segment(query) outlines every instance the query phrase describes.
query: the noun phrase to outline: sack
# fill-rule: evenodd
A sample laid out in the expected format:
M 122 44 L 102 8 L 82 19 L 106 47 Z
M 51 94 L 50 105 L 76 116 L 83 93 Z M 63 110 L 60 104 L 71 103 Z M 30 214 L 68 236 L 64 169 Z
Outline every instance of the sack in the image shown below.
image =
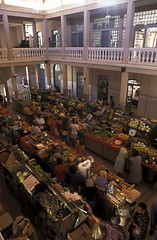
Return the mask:
M 68 132 L 66 131 L 62 131 L 62 134 L 63 136 L 67 136 Z
M 99 223 L 95 222 L 95 223 L 92 228 L 92 237 L 95 239 L 100 239 L 102 237 L 102 233 Z

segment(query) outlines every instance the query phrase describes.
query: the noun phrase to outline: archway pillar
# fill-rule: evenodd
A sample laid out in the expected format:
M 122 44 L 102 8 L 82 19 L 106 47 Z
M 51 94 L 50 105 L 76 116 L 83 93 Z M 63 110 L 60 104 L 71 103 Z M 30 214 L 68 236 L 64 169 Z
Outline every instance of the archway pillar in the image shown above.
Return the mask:
M 127 72 L 122 72 L 121 74 L 121 78 L 120 93 L 120 98 L 119 102 L 120 106 L 122 106 L 124 108 L 126 104 L 127 91 L 128 83 L 129 73 Z

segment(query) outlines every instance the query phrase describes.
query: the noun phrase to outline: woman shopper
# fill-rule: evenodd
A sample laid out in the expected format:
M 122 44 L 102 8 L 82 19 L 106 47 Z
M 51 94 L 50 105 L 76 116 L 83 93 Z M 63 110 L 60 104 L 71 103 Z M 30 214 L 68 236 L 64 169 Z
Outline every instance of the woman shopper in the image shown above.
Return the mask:
M 62 123 L 62 141 L 66 141 L 64 142 L 68 143 L 69 129 L 69 114 L 65 114 L 67 115 L 63 118 Z
M 149 215 L 147 210 L 147 206 L 144 202 L 140 202 L 135 210 L 135 211 L 133 215 L 132 222 L 129 228 L 130 237 L 129 240 L 136 240 L 134 239 L 140 240 L 144 240 L 147 234 L 147 230 L 149 223 Z
M 77 139 L 76 142 L 75 148 L 77 153 L 80 155 L 86 156 L 85 146 L 81 143 L 79 139 Z
M 75 146 L 76 142 L 76 140 L 78 137 L 78 135 L 79 127 L 74 118 L 72 119 L 71 130 L 71 138 L 73 146 Z
M 141 164 L 142 160 L 141 156 L 137 150 L 136 149 L 132 149 L 132 156 L 130 158 L 130 165 L 129 178 L 129 182 L 132 184 L 139 184 L 142 180 L 142 168 Z
M 55 175 L 57 179 L 57 181 L 61 183 L 61 184 L 65 184 L 66 182 L 66 169 L 64 164 L 63 163 L 62 158 L 58 158 L 57 161 L 57 165 L 55 167 Z
M 126 143 L 121 147 L 121 148 L 117 157 L 116 160 L 114 167 L 114 169 L 117 175 L 121 177 L 125 177 L 123 175 L 125 163 L 126 158 L 128 154 L 128 152 L 127 148 L 131 147 L 130 146 L 130 144 Z

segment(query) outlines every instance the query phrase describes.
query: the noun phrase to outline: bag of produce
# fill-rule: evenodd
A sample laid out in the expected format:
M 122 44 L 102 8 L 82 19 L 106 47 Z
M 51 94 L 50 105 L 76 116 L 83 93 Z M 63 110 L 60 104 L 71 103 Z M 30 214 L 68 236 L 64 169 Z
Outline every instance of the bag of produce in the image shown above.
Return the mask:
M 92 237 L 95 239 L 100 239 L 102 237 L 102 233 L 101 228 L 99 224 L 100 223 L 95 222 L 95 223 L 92 228 Z

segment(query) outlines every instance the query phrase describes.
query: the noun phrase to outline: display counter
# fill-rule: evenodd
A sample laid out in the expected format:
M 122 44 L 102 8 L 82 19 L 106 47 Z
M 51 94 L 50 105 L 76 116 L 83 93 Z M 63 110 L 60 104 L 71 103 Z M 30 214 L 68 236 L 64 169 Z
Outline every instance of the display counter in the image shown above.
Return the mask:
M 93 138 L 92 139 L 89 135 L 85 135 L 85 147 L 90 150 L 102 156 L 103 154 L 103 145 L 102 143 L 98 141 Z
M 103 144 L 103 152 L 102 156 L 106 159 L 107 159 L 113 162 L 114 164 L 115 162 L 115 161 L 119 153 L 119 149 L 115 149 L 108 144 Z

